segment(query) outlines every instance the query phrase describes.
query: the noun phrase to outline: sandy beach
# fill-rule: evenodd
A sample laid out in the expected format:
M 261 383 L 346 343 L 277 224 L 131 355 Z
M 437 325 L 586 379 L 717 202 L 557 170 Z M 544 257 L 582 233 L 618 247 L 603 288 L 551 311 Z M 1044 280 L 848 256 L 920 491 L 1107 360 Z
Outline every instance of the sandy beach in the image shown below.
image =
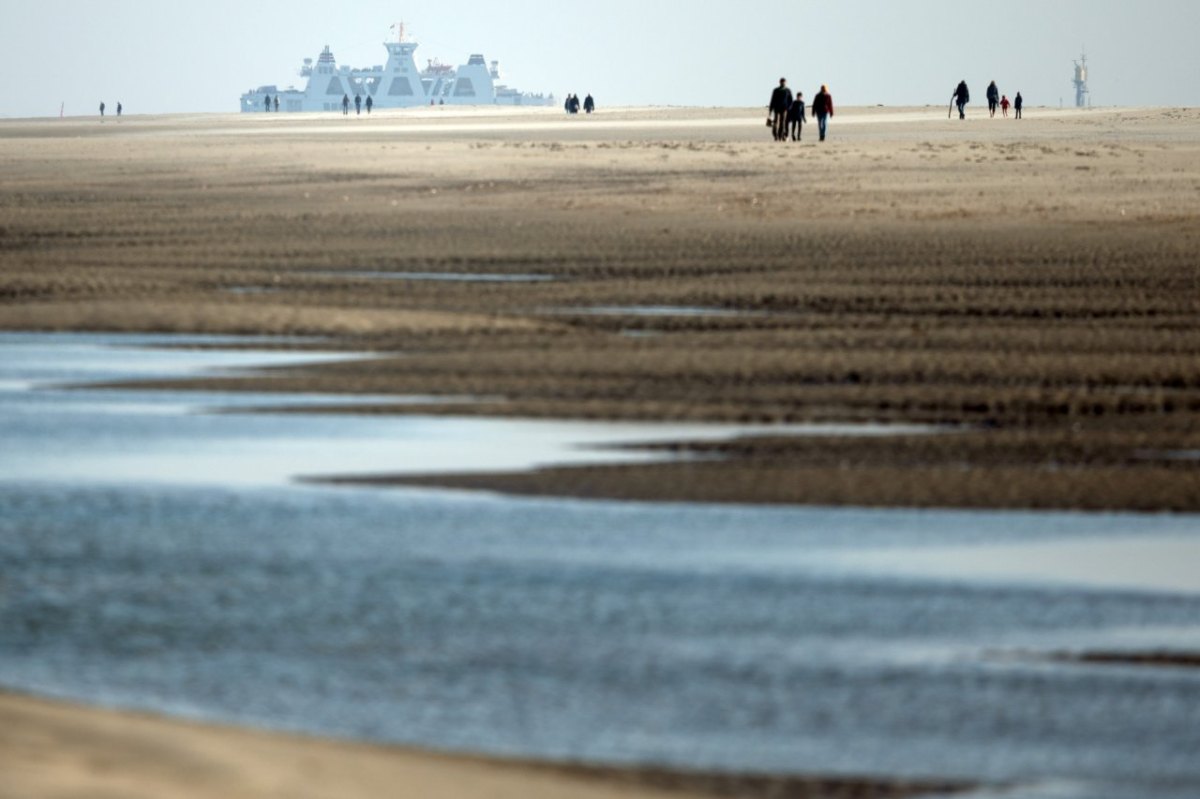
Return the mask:
M 499 398 L 472 406 L 473 413 L 522 417 L 742 421 L 920 422 L 947 425 L 955 435 L 862 442 L 783 439 L 721 447 L 725 460 L 683 470 L 676 466 L 447 478 L 445 484 L 559 495 L 822 504 L 1196 510 L 1200 482 L 1187 454 L 1200 449 L 1196 255 L 1200 248 L 1200 111 L 1171 109 L 1069 111 L 1030 109 L 1025 120 L 947 120 L 940 109 L 847 109 L 835 118 L 828 142 L 772 143 L 754 109 L 644 109 L 570 119 L 550 110 L 422 110 L 365 117 L 264 115 L 1 122 L 0 327 L 17 330 L 105 330 L 291 334 L 332 337 L 333 345 L 388 356 L 258 380 L 225 380 L 221 387 Z
M 827 142 L 772 143 L 757 109 L 627 109 L 572 119 L 552 110 L 390 112 L 369 117 L 263 115 L 0 121 L 0 330 L 266 334 L 302 337 L 286 345 L 371 353 L 370 359 L 188 382 L 190 388 L 486 398 L 472 405 L 411 405 L 402 412 L 572 419 L 931 424 L 945 428 L 940 435 L 809 439 L 780 436 L 673 448 L 707 457 L 668 464 L 552 469 L 529 473 L 370 478 L 369 482 L 597 498 L 852 506 L 1200 511 L 1200 271 L 1200 111 L 1189 109 L 1026 110 L 1026 120 L 946 120 L 944 107 L 839 111 Z M 887 797 L 911 795 L 909 786 L 814 780 L 748 780 L 506 764 L 214 728 L 0 695 L 0 797 L 475 796 L 679 796 Z M 355 413 L 401 413 L 382 406 L 353 408 Z
M 579 799 L 758 796 L 785 799 L 896 799 L 920 795 L 950 795 L 967 786 L 950 782 L 891 783 L 862 780 L 673 773 L 650 769 L 607 769 L 450 756 L 364 744 L 344 743 L 168 720 L 151 716 L 86 709 L 0 693 L 0 796 L 4 799 L 56 799 L 68 797 L 119 797 L 126 799 L 226 799 L 301 798 L 374 799 L 378 797 L 431 797 L 551 799 L 558 796 Z

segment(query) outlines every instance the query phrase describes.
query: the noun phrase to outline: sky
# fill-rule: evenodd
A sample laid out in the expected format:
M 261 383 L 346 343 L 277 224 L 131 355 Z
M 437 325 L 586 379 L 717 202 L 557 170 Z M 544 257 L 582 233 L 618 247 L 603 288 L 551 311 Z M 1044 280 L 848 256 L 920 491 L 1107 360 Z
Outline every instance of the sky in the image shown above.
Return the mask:
M 335 2 L 264 0 L 0 0 L 0 51 L 10 64 L 10 77 L 0 83 L 0 118 L 95 114 L 100 102 L 124 104 L 127 113 L 234 112 L 241 93 L 261 85 L 304 86 L 297 73 L 305 57 L 315 58 L 328 43 L 341 65 L 367 67 L 384 63 L 390 25 L 403 20 L 419 47 L 418 64 L 431 57 L 456 66 L 476 51 L 500 62 L 506 83 L 527 92 L 594 94 L 601 105 L 764 106 L 780 76 L 810 96 L 825 82 L 839 105 L 939 105 L 947 102 L 958 80 L 967 80 L 978 103 L 991 79 L 1009 96 L 1021 91 L 1029 105 L 1072 104 L 1073 61 L 1087 48 L 1093 105 L 1200 105 L 1200 0 L 725 0 L 464 0 L 407 4 L 377 0 Z

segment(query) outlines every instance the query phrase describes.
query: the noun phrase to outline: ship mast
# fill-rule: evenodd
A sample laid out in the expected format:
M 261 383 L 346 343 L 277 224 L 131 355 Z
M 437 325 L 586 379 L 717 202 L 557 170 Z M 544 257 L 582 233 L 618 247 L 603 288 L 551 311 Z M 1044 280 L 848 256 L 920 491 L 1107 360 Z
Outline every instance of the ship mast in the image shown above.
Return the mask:
M 396 32 L 397 36 L 397 43 L 404 43 L 406 32 L 406 24 L 402 21 L 392 25 L 390 29 Z

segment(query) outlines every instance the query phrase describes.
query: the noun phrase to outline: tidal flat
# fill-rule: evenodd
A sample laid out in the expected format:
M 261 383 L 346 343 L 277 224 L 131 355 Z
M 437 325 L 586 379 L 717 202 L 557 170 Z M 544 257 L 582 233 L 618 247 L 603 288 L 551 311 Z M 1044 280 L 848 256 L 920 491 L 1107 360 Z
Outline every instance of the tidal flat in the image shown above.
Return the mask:
M 51 376 L 17 372 L 2 386 L 5 430 L 54 429 L 80 407 L 130 421 L 129 435 L 97 423 L 121 457 L 98 451 L 86 474 L 69 472 L 72 455 L 25 444 L 38 478 L 9 457 L 1 474 L 0 684 L 40 696 L 186 718 L 185 722 L 0 696 L 0 797 L 111 793 L 126 796 L 380 796 L 405 783 L 418 795 L 887 797 L 960 792 L 1011 797 L 1195 796 L 1197 597 L 1187 569 L 1170 572 L 1127 555 L 1194 551 L 1200 453 L 1200 112 L 1188 109 L 1027 110 L 1026 120 L 944 120 L 941 109 L 845 109 L 826 143 L 771 143 L 754 109 L 632 109 L 571 120 L 552 112 L 395 111 L 364 119 L 278 115 L 0 121 L 0 328 L 22 335 L 70 332 L 250 336 L 240 343 L 192 338 L 174 349 L 234 370 L 180 375 L 153 369 L 173 357 L 149 348 L 122 356 L 34 411 L 10 412 Z M 396 468 L 321 458 L 321 447 L 350 430 L 485 430 L 502 419 L 516 429 L 645 424 L 756 430 L 752 437 L 667 436 L 633 454 L 530 464 L 510 442 L 511 468 Z M 297 458 L 272 451 L 269 486 L 237 480 L 181 444 L 171 458 L 217 480 L 185 485 L 155 473 L 142 448 L 177 435 L 185 409 L 216 399 L 224 412 L 187 422 L 225 431 L 325 431 L 305 456 L 324 469 L 296 474 Z M 369 742 L 352 745 L 196 724 L 227 723 Z M 890 435 L 787 435 L 803 425 Z M 1081 573 L 1078 552 L 1109 553 L 1104 569 Z M 384 452 L 394 435 L 361 438 Z

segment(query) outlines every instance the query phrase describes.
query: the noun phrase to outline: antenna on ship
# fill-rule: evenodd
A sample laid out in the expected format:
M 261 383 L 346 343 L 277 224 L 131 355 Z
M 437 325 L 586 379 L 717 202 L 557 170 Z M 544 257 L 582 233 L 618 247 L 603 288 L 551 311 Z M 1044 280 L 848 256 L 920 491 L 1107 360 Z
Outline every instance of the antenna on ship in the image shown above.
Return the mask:
M 406 32 L 406 26 L 404 22 L 399 22 L 392 25 L 390 29 L 396 33 L 397 37 L 397 43 L 404 43 Z
M 1076 90 L 1076 108 L 1083 108 L 1089 106 L 1090 96 L 1090 91 L 1088 85 L 1088 71 L 1086 51 L 1084 51 L 1079 61 L 1075 61 L 1075 77 L 1073 82 Z

